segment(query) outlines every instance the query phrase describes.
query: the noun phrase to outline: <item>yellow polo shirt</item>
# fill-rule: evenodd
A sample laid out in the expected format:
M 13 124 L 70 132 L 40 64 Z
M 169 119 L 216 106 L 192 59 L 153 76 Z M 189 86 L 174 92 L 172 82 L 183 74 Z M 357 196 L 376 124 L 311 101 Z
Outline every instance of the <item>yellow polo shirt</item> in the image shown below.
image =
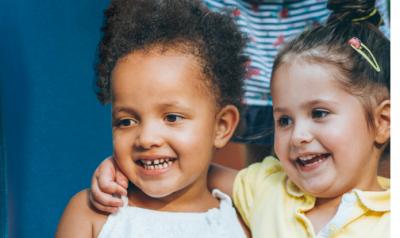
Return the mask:
M 254 238 L 300 238 L 317 237 L 310 221 L 305 215 L 305 212 L 313 208 L 315 203 L 315 197 L 305 194 L 292 182 L 288 178 L 286 174 L 281 167 L 280 162 L 273 157 L 266 157 L 263 162 L 254 164 L 241 171 L 235 179 L 233 191 L 233 200 L 244 221 L 250 229 Z M 329 237 L 349 237 L 354 238 L 358 237 L 362 238 L 369 237 L 390 237 L 390 191 L 389 186 L 390 180 L 385 178 L 378 178 L 380 185 L 387 190 L 383 191 L 371 192 L 354 190 L 357 198 L 356 206 L 351 209 L 343 226 L 339 229 L 332 227 L 329 228 Z

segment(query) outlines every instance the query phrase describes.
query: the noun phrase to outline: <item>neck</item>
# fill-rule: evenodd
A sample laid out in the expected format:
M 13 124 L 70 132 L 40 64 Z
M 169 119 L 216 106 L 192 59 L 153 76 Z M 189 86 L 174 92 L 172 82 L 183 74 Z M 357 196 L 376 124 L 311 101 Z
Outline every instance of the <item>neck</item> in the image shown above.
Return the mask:
M 378 164 L 375 165 L 377 166 L 373 166 L 372 168 L 365 168 L 366 171 L 368 169 L 372 172 L 368 173 L 365 173 L 365 176 L 361 183 L 354 186 L 353 187 L 352 189 L 358 189 L 364 191 L 380 191 L 384 190 L 380 185 L 378 182 L 378 175 L 377 170 Z
M 206 181 L 200 186 L 198 185 L 190 185 L 165 197 L 157 198 L 151 197 L 141 191 L 141 190 L 134 186 L 131 186 L 128 191 L 129 204 L 135 206 L 153 210 L 175 212 L 204 212 L 212 208 L 218 207 L 219 203 L 218 199 L 214 198 L 211 193 L 208 189 L 206 185 Z
M 355 171 L 354 175 L 348 175 L 353 177 L 354 181 L 357 181 L 348 185 L 348 190 L 343 192 L 344 193 L 348 192 L 354 189 L 358 189 L 364 191 L 380 191 L 384 190 L 378 182 L 378 173 L 379 161 L 381 156 L 382 150 L 375 147 L 369 152 L 371 158 L 366 159 L 364 164 L 359 167 L 360 172 Z
M 342 195 L 339 196 L 331 198 L 318 198 L 316 199 L 315 208 L 322 209 L 326 208 L 330 208 L 334 210 L 336 210 L 340 203 L 342 196 Z

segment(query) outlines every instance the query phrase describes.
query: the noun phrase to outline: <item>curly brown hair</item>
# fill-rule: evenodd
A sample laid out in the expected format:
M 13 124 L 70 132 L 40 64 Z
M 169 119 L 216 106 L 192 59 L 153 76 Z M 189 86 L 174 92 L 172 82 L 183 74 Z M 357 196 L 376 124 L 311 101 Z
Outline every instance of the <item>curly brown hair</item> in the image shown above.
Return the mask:
M 243 91 L 243 80 L 245 72 L 245 64 L 248 58 L 243 55 L 243 50 L 246 40 L 231 18 L 228 12 L 224 14 L 212 12 L 196 0 L 113 0 L 105 13 L 105 18 L 102 29 L 103 35 L 98 48 L 99 57 L 97 67 L 97 97 L 103 104 L 111 101 L 110 83 L 112 71 L 119 59 L 136 50 L 146 49 L 155 46 L 182 48 L 185 53 L 191 53 L 197 57 L 209 82 L 204 82 L 216 97 L 217 103 L 221 106 L 232 104 L 240 108 Z

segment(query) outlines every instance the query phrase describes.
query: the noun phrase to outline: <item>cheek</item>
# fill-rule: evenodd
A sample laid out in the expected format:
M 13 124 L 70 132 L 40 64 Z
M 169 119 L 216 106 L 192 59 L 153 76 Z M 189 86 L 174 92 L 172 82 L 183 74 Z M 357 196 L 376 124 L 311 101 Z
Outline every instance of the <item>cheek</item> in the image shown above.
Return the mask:
M 174 135 L 171 134 L 171 146 L 175 147 L 180 149 L 180 153 L 188 153 L 197 155 L 197 154 L 201 153 L 205 153 L 205 152 L 210 150 L 212 145 L 209 144 L 211 139 L 207 132 L 203 131 L 204 132 L 191 130 L 183 133 L 177 133 Z
M 121 154 L 127 152 L 128 149 L 132 147 L 132 144 L 130 136 L 126 133 L 120 132 L 113 132 L 113 145 L 114 153 L 119 154 Z
M 347 150 L 349 145 L 355 145 L 362 140 L 367 139 L 371 136 L 368 132 L 368 128 L 360 121 L 349 119 L 347 120 L 338 120 L 335 124 L 335 126 L 328 126 L 318 131 L 324 134 L 320 134 L 320 138 L 324 140 L 324 146 L 330 148 L 334 148 Z M 349 123 L 349 121 L 353 121 L 355 123 Z
M 204 120 L 201 122 L 198 120 L 186 125 L 185 128 L 182 128 L 174 133 L 172 139 L 180 144 L 185 145 L 193 149 L 205 149 L 209 150 L 212 148 L 205 148 L 204 145 L 211 145 L 212 147 L 212 142 L 214 138 L 214 128 L 210 125 L 214 125 L 211 122 Z
M 275 152 L 278 157 L 280 160 L 284 160 L 288 157 L 287 154 L 289 151 L 289 145 L 284 134 L 276 130 L 275 129 L 274 147 Z
M 195 163 L 199 165 L 199 167 L 201 163 L 208 166 L 209 159 L 210 161 L 212 157 L 213 145 L 213 135 L 212 131 L 207 128 L 203 126 L 199 126 L 171 135 L 170 146 L 174 148 L 178 152 L 182 158 L 189 158 L 190 164 Z

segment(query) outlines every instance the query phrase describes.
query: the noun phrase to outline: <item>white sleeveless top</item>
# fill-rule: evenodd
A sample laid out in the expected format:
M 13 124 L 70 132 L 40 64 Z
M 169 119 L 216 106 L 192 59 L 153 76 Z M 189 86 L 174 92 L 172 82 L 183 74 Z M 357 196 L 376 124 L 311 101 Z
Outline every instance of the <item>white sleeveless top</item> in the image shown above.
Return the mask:
M 191 212 L 171 212 L 159 211 L 130 206 L 128 206 L 128 197 L 122 197 L 124 204 L 117 213 L 109 215 L 98 237 L 103 238 L 167 238 L 217 238 L 221 237 L 225 238 L 239 238 L 246 237 L 238 220 L 235 209 L 233 208 L 231 200 L 229 196 L 216 189 L 212 191 L 212 195 L 220 200 L 220 204 L 219 208 L 214 208 L 210 209 L 206 212 L 199 213 Z

